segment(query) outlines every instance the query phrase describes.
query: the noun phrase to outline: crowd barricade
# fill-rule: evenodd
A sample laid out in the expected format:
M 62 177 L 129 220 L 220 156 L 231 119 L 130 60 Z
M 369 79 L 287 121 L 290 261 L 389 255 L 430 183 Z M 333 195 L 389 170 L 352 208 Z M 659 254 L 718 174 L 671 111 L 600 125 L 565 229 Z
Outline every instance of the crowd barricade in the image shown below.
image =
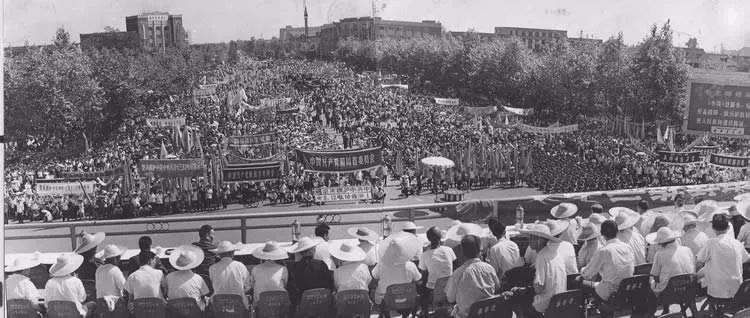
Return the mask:
M 316 203 L 338 202 L 349 201 L 368 201 L 372 199 L 372 186 L 341 186 L 339 187 L 326 187 L 314 189 L 314 197 Z

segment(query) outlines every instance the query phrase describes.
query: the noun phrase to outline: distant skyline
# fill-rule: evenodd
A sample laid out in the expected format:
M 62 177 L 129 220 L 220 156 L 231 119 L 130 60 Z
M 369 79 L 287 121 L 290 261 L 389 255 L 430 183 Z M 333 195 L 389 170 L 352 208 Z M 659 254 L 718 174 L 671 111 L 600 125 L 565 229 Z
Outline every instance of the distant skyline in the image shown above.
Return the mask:
M 583 30 L 584 37 L 606 39 L 621 31 L 627 44 L 636 44 L 646 36 L 652 24 L 660 25 L 670 19 L 674 32 L 674 45 L 684 46 L 689 37 L 696 37 L 700 47 L 712 52 L 722 49 L 735 50 L 750 45 L 750 0 L 628 0 L 529 0 L 523 1 L 491 0 L 376 0 L 377 15 L 383 19 L 416 21 L 435 20 L 441 22 L 447 31 L 464 31 L 472 29 L 478 32 L 493 32 L 496 26 L 543 28 L 566 30 L 569 37 L 578 37 Z M 278 36 L 279 29 L 287 25 L 302 26 L 303 0 L 220 0 L 211 2 L 194 0 L 63 0 L 3 0 L 4 45 L 43 44 L 51 43 L 57 27 L 63 27 L 69 32 L 74 42 L 80 42 L 79 33 L 103 32 L 107 26 L 125 31 L 125 16 L 154 11 L 165 11 L 183 16 L 184 27 L 190 34 L 190 43 L 208 43 Z M 370 16 L 373 8 L 372 0 L 307 0 L 310 26 L 317 26 L 348 17 Z

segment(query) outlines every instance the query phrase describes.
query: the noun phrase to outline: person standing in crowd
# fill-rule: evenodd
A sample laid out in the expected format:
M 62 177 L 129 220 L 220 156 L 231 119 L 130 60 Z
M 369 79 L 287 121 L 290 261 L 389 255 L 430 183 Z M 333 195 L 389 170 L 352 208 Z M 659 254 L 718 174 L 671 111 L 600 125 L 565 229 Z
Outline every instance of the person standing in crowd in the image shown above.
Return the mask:
M 579 279 L 583 282 L 584 288 L 592 292 L 597 302 L 603 302 L 609 299 L 610 295 L 616 291 L 623 279 L 632 276 L 635 265 L 635 257 L 632 251 L 632 248 L 617 238 L 619 233 L 619 228 L 615 221 L 607 220 L 601 225 L 601 234 L 606 242 L 604 246 L 596 252 L 588 265 L 582 269 L 582 274 Z M 597 282 L 592 281 L 597 274 L 601 277 L 601 281 Z
M 425 289 L 421 294 L 423 297 L 423 305 L 427 304 L 433 293 L 436 281 L 441 278 L 448 277 L 453 273 L 453 263 L 456 259 L 453 249 L 441 244 L 442 236 L 441 230 L 437 227 L 433 226 L 428 229 L 426 234 L 429 244 L 426 251 L 421 254 L 419 258 L 419 264 L 418 268 L 422 271 L 424 278 L 426 273 L 427 280 L 425 285 Z
M 463 318 L 468 317 L 471 305 L 477 301 L 494 295 L 500 284 L 496 271 L 491 265 L 480 260 L 479 257 L 481 250 L 481 239 L 473 235 L 467 235 L 462 238 L 461 242 L 463 255 L 466 260 L 450 277 L 445 288 L 447 299 L 450 303 L 455 303 L 454 313 L 454 317 Z
M 578 208 L 575 204 L 569 203 L 561 203 L 550 210 L 551 216 L 559 221 L 569 223 L 565 230 L 562 234 L 560 238 L 564 241 L 569 243 L 572 245 L 577 245 L 577 238 L 580 234 L 580 222 L 576 219 L 571 218 L 578 212 Z
M 546 310 L 553 295 L 560 293 L 565 291 L 567 286 L 567 275 L 565 261 L 559 251 L 561 244 L 552 244 L 562 242 L 559 238 L 552 235 L 549 226 L 542 224 L 530 224 L 520 231 L 521 234 L 529 236 L 529 248 L 535 251 L 536 256 L 534 265 L 535 271 L 532 290 L 534 295 L 533 300 L 531 304 L 526 304 L 524 309 L 526 317 L 541 317 Z
M 337 268 L 333 272 L 334 287 L 337 292 L 348 290 L 368 290 L 372 278 L 368 266 L 363 263 L 367 255 L 361 248 L 348 242 L 336 242 L 329 246 L 331 255 L 337 264 Z
M 277 242 L 269 241 L 262 246 L 257 248 L 253 251 L 252 255 L 262 261 L 262 263 L 254 267 L 250 274 L 250 285 L 253 292 L 253 300 L 260 300 L 260 296 L 263 292 L 270 291 L 286 291 L 289 280 L 289 273 L 286 267 L 276 262 L 289 258 L 287 252 L 281 248 Z
M 31 269 L 41 264 L 37 257 L 17 257 L 5 268 L 5 273 L 9 275 L 5 280 L 6 288 L 6 299 L 8 300 L 21 299 L 28 300 L 34 309 L 41 312 L 44 309 L 39 306 L 40 295 L 39 291 L 30 279 L 31 275 Z
M 95 272 L 96 299 L 104 299 L 108 307 L 108 311 L 114 311 L 116 302 L 125 294 L 123 292 L 126 281 L 125 277 L 119 267 L 121 255 L 125 253 L 126 249 L 111 244 L 104 247 L 101 258 L 105 260 L 105 264 L 101 266 Z
M 712 217 L 711 225 L 717 236 L 708 240 L 705 247 L 699 253 L 697 257 L 699 270 L 698 277 L 703 279 L 709 298 L 709 302 L 714 303 L 729 302 L 739 289 L 742 279 L 743 263 L 750 261 L 750 256 L 740 243 L 728 233 L 729 225 L 729 219 L 727 215 L 721 214 L 717 214 Z M 722 313 L 714 313 L 716 317 L 722 316 Z
M 164 299 L 163 294 L 163 290 L 166 284 L 163 272 L 154 268 L 158 259 L 155 254 L 144 253 L 139 255 L 139 264 L 143 264 L 138 270 L 130 274 L 125 283 L 125 289 L 129 295 L 131 301 L 135 299 L 148 298 L 155 298 Z
M 209 274 L 208 270 L 217 260 L 216 254 L 210 250 L 216 249 L 216 245 L 214 243 L 214 239 L 215 231 L 211 225 L 202 225 L 199 230 L 199 241 L 192 244 L 202 249 L 204 253 L 204 258 L 200 266 L 198 266 L 194 271 L 206 279 L 207 279 Z
M 233 259 L 235 252 L 239 249 L 237 246 L 228 241 L 222 241 L 217 245 L 217 249 L 211 251 L 220 256 L 220 260 L 209 268 L 209 276 L 213 286 L 213 294 L 228 294 L 241 296 L 246 307 L 248 307 L 247 297 L 243 295 L 251 289 L 251 285 L 250 274 L 244 264 Z
M 152 239 L 148 236 L 140 236 L 138 243 L 140 252 L 128 260 L 128 265 L 130 273 L 134 272 L 140 268 L 144 264 L 140 264 L 139 261 L 141 259 L 141 255 L 148 254 L 156 256 L 151 250 L 152 243 Z M 166 274 L 166 269 L 160 259 L 157 256 L 154 268 L 163 272 Z M 148 259 L 147 257 L 142 259 Z
M 492 266 L 495 271 L 497 276 L 501 279 L 508 270 L 518 267 L 523 266 L 523 260 L 520 256 L 519 248 L 517 244 L 506 237 L 506 226 L 498 221 L 494 221 L 490 226 L 490 230 L 497 240 L 497 242 L 488 249 L 486 260 Z
M 307 237 L 303 237 L 290 249 L 290 253 L 297 254 L 298 261 L 289 264 L 289 282 L 288 287 L 290 298 L 294 304 L 297 304 L 303 292 L 306 290 L 318 288 L 326 288 L 333 291 L 333 273 L 323 261 L 314 258 L 315 251 L 315 247 L 320 245 L 320 241 Z
M 347 228 L 347 233 L 354 238 L 358 239 L 359 243 L 358 247 L 362 249 L 366 253 L 366 257 L 363 262 L 370 268 L 374 267 L 377 263 L 379 258 L 378 245 L 374 244 L 380 237 L 375 232 L 368 228 L 364 227 L 353 227 L 348 229 Z
M 693 254 L 697 257 L 698 253 L 704 248 L 708 240 L 708 236 L 703 232 L 698 230 L 697 225 L 697 219 L 694 213 L 687 211 L 683 211 L 681 215 L 683 219 L 683 235 L 681 238 L 681 244 L 689 248 Z
M 95 279 L 95 275 L 97 268 L 103 264 L 99 259 L 95 257 L 97 246 L 102 243 L 105 238 L 105 232 L 100 232 L 93 234 L 82 232 L 79 237 L 78 246 L 74 252 L 81 255 L 84 259 L 82 265 L 77 269 L 76 274 L 79 279 L 93 282 Z M 95 295 L 88 295 L 92 297 Z
M 196 274 L 192 270 L 201 264 L 204 258 L 203 251 L 199 248 L 193 245 L 183 245 L 172 251 L 169 258 L 169 262 L 176 271 L 169 273 L 166 277 L 166 292 L 168 299 L 189 298 L 193 298 L 202 311 L 206 306 L 203 296 L 209 295 L 209 287 L 200 275 Z
M 328 248 L 328 244 L 330 227 L 326 223 L 322 223 L 317 225 L 315 229 L 315 236 L 313 239 L 316 243 L 314 250 L 314 259 L 322 261 L 326 264 L 329 270 L 335 269 L 335 265 L 330 255 Z
M 636 212 L 630 209 L 622 207 L 617 207 L 610 209 L 609 213 L 614 216 L 614 220 L 617 225 L 619 232 L 617 236 L 618 239 L 630 247 L 633 253 L 635 264 L 638 265 L 646 263 L 646 243 L 644 237 L 634 229 L 635 224 L 639 221 L 640 217 Z
M 76 254 L 67 253 L 59 255 L 54 265 L 49 268 L 50 277 L 45 286 L 45 306 L 49 307 L 49 303 L 53 301 L 66 301 L 73 302 L 81 315 L 81 316 L 86 317 L 92 313 L 95 307 L 95 302 L 88 302 L 84 303 L 87 297 L 85 289 L 81 280 L 77 277 L 72 275 L 81 265 L 84 260 L 83 256 Z
M 577 255 L 577 265 L 579 269 L 586 267 L 590 262 L 596 252 L 604 246 L 604 243 L 601 237 L 599 229 L 591 220 L 583 226 L 580 236 L 578 238 L 583 244 Z

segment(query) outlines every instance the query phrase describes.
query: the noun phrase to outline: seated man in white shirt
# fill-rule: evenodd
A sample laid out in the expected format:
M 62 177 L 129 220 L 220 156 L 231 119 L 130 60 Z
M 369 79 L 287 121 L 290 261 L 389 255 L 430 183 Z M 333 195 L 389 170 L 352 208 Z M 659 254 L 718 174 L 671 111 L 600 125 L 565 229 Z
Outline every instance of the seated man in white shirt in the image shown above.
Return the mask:
M 535 272 L 533 280 L 533 286 L 530 288 L 513 289 L 514 293 L 518 294 L 520 290 L 524 294 L 528 294 L 533 290 L 534 297 L 530 304 L 529 303 L 523 304 L 526 317 L 541 317 L 546 310 L 553 295 L 566 291 L 567 287 L 567 283 L 566 260 L 559 250 L 561 248 L 560 239 L 551 234 L 549 226 L 545 224 L 530 224 L 520 231 L 521 234 L 530 236 L 529 248 L 536 251 L 535 264 L 534 263 Z
M 490 229 L 493 234 L 497 239 L 497 243 L 490 247 L 487 256 L 487 261 L 495 270 L 498 278 L 502 279 L 504 273 L 511 269 L 523 266 L 524 262 L 520 255 L 519 248 L 517 244 L 506 237 L 506 226 L 498 221 L 491 224 Z
M 337 292 L 348 290 L 368 290 L 372 277 L 368 267 L 364 262 L 367 256 L 363 250 L 350 242 L 341 241 L 329 244 L 329 250 L 335 264 L 336 268 L 333 273 L 334 286 Z
M 83 262 L 83 256 L 76 254 L 69 253 L 59 255 L 56 262 L 49 270 L 51 277 L 47 282 L 45 288 L 45 305 L 49 308 L 49 302 L 54 301 L 66 301 L 73 302 L 76 306 L 80 314 L 85 317 L 89 316 L 93 316 L 94 302 L 83 303 L 87 296 L 82 281 L 71 274 L 80 267 Z
M 589 291 L 594 297 L 596 302 L 602 302 L 607 301 L 610 297 L 619 287 L 621 281 L 626 278 L 632 276 L 635 265 L 635 258 L 630 247 L 618 239 L 618 227 L 614 221 L 608 220 L 601 224 L 601 234 L 606 241 L 605 245 L 598 251 L 594 255 L 590 262 L 586 267 L 582 269 L 582 274 L 579 280 L 583 281 L 584 289 Z M 592 281 L 597 274 L 601 277 L 601 281 L 597 282 Z
M 191 298 L 195 299 L 197 305 L 203 310 L 206 304 L 203 297 L 209 294 L 209 290 L 208 286 L 200 275 L 196 274 L 191 270 L 197 267 L 203 262 L 204 257 L 203 250 L 193 245 L 183 245 L 171 252 L 169 259 L 170 264 L 177 270 L 166 276 L 166 287 L 168 299 Z
M 122 272 L 119 267 L 121 256 L 127 249 L 110 244 L 105 247 L 101 258 L 105 260 L 105 264 L 98 267 L 95 273 L 96 299 L 103 298 L 108 306 L 109 312 L 114 311 L 116 303 L 123 294 L 124 287 L 126 280 Z
M 43 308 L 39 305 L 40 296 L 39 291 L 30 279 L 31 269 L 41 264 L 37 258 L 22 258 L 20 257 L 13 260 L 14 261 L 5 268 L 5 273 L 9 275 L 6 280 L 6 300 L 23 299 L 30 301 L 33 308 L 39 311 L 43 311 Z
M 426 279 L 424 287 L 420 292 L 422 296 L 421 300 L 423 308 L 432 303 L 433 290 L 438 279 L 448 277 L 453 273 L 453 263 L 457 258 L 453 249 L 442 244 L 442 234 L 440 228 L 433 226 L 428 229 L 426 234 L 427 238 L 430 243 L 426 250 L 420 255 L 418 268 Z
M 668 282 L 671 278 L 679 275 L 695 273 L 695 257 L 689 248 L 680 245 L 675 241 L 679 237 L 679 233 L 673 231 L 668 227 L 662 227 L 656 233 L 655 237 L 652 235 L 647 235 L 647 241 L 652 245 L 658 244 L 659 248 L 654 257 L 654 262 L 650 274 L 654 280 L 653 291 L 657 297 L 667 286 Z M 662 313 L 663 315 L 669 312 L 668 306 Z
M 451 275 L 445 288 L 446 297 L 449 302 L 456 304 L 454 311 L 454 317 L 460 318 L 464 318 L 468 317 L 470 308 L 472 304 L 485 298 L 493 296 L 499 287 L 500 282 L 492 266 L 480 260 L 479 257 L 481 249 L 481 239 L 473 235 L 465 235 L 461 241 L 461 250 L 466 261 Z
M 225 294 L 237 295 L 242 297 L 245 307 L 249 306 L 245 293 L 251 289 L 250 274 L 246 267 L 243 263 L 233 260 L 234 255 L 238 247 L 227 241 L 223 241 L 218 244 L 217 249 L 211 251 L 220 256 L 220 261 L 212 265 L 209 269 L 209 275 L 213 288 L 214 295 Z
M 154 268 L 158 259 L 155 254 L 147 253 L 139 254 L 139 263 L 141 267 L 130 275 L 127 279 L 125 285 L 125 290 L 128 292 L 130 300 L 145 298 L 157 298 L 164 299 L 163 289 L 166 285 L 163 272 Z

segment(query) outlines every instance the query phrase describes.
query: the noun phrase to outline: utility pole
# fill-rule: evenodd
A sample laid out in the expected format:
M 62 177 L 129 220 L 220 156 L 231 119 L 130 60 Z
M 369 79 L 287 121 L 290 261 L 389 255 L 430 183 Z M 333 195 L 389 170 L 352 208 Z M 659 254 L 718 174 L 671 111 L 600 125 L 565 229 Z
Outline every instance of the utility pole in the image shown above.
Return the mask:
M 305 0 L 303 0 L 304 10 L 304 33 L 305 41 L 307 41 L 308 37 L 308 18 L 307 5 L 307 1 Z

